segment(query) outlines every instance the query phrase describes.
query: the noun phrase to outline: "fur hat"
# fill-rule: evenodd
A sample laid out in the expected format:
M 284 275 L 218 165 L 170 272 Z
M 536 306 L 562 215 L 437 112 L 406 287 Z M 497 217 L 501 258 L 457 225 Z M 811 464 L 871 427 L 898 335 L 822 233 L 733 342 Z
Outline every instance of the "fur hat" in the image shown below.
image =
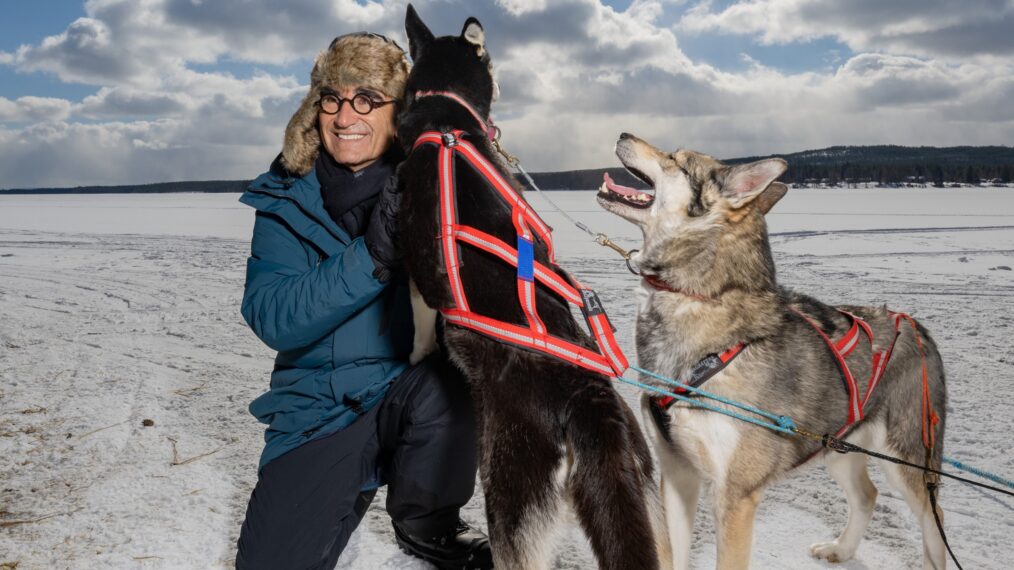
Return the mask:
M 337 90 L 353 86 L 371 89 L 397 100 L 403 99 L 405 85 L 410 68 L 406 54 L 394 41 L 378 34 L 361 32 L 340 36 L 334 39 L 329 48 L 317 56 L 311 75 L 310 87 L 299 108 L 290 120 L 286 128 L 282 152 L 282 163 L 288 171 L 299 176 L 307 174 L 313 167 L 321 144 L 318 126 L 318 110 L 316 105 L 322 88 L 327 87 Z

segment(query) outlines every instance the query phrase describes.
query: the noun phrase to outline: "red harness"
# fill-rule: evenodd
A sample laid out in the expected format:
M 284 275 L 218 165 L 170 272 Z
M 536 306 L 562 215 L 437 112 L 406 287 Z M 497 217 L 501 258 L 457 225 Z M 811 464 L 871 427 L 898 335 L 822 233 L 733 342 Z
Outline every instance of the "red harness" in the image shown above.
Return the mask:
M 890 345 L 884 350 L 873 352 L 871 375 L 864 396 L 860 399 L 858 386 L 854 377 L 844 360 L 858 344 L 860 328 L 865 334 L 873 347 L 872 329 L 864 320 L 846 311 L 838 310 L 852 320 L 852 325 L 847 333 L 835 343 L 813 321 L 796 309 L 792 309 L 814 328 L 830 347 L 837 361 L 849 393 L 849 415 L 847 424 L 837 432 L 836 437 L 841 437 L 857 422 L 864 418 L 864 410 L 884 373 L 900 333 L 901 321 L 907 320 L 914 333 L 921 360 L 922 404 L 922 435 L 924 446 L 929 450 L 935 446 L 935 429 L 940 420 L 933 408 L 929 390 L 928 373 L 924 347 L 915 321 L 909 314 L 887 311 L 894 325 L 895 335 Z
M 872 348 L 874 339 L 872 329 L 866 321 L 848 311 L 838 310 L 850 319 L 851 327 L 837 342 L 830 339 L 813 320 L 795 308 L 789 307 L 815 329 L 831 350 L 842 376 L 845 389 L 849 397 L 848 419 L 845 425 L 837 431 L 835 437 L 841 437 L 858 422 L 864 418 L 864 410 L 883 376 L 898 338 L 902 320 L 907 320 L 915 333 L 922 361 L 922 436 L 925 447 L 930 450 L 935 443 L 935 426 L 940 421 L 933 409 L 929 391 L 924 347 L 914 319 L 904 313 L 889 312 L 895 329 L 895 337 L 887 348 L 873 353 L 871 373 L 865 392 L 861 394 L 859 386 L 845 359 L 851 354 L 858 345 L 861 333 L 865 334 Z M 697 363 L 686 378 L 680 382 L 697 388 L 727 367 L 730 362 L 743 351 L 745 345 L 741 343 L 720 354 L 711 354 Z M 645 280 L 655 288 L 707 300 L 691 294 L 672 288 L 657 278 L 649 279 L 646 275 Z M 677 400 L 671 396 L 653 398 L 655 404 L 665 410 Z M 687 389 L 677 389 L 676 394 L 687 394 Z
M 423 133 L 414 143 L 413 150 L 425 145 L 432 145 L 438 149 L 438 165 L 440 193 L 440 236 L 444 260 L 455 306 L 440 309 L 446 321 L 507 343 L 547 354 L 588 370 L 608 376 L 621 376 L 629 365 L 613 335 L 613 329 L 597 296 L 592 290 L 584 287 L 568 274 L 566 280 L 557 273 L 550 229 L 508 183 L 498 169 L 469 142 L 462 138 L 464 131 L 455 130 L 447 133 L 432 131 Z M 461 279 L 460 255 L 462 244 L 480 249 L 517 268 L 517 292 L 528 326 L 520 326 L 493 319 L 471 311 Z M 510 208 L 517 239 L 516 247 L 478 229 L 457 223 L 456 180 L 455 165 L 465 163 L 483 177 Z M 539 316 L 536 305 L 536 281 L 580 308 L 599 348 L 598 353 L 550 334 Z M 536 235 L 548 248 L 550 267 L 534 260 L 534 241 Z
M 815 329 L 829 347 L 838 365 L 849 396 L 848 416 L 847 423 L 836 433 L 836 437 L 840 437 L 856 423 L 864 418 L 864 410 L 883 375 L 900 332 L 900 321 L 905 318 L 911 319 L 908 315 L 901 313 L 889 312 L 895 328 L 895 336 L 890 345 L 884 350 L 874 352 L 872 356 L 872 365 L 870 378 L 865 392 L 861 397 L 859 385 L 844 359 L 859 345 L 860 330 L 865 334 L 872 348 L 874 339 L 872 329 L 863 319 L 849 312 L 839 309 L 840 312 L 851 320 L 851 328 L 837 341 L 832 341 L 815 322 L 797 309 L 789 307 Z

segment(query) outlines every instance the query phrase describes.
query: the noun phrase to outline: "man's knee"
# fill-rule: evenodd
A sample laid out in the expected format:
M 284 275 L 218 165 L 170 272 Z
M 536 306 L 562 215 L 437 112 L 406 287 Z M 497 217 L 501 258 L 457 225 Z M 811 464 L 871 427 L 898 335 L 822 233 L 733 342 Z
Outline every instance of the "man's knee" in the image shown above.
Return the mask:
M 465 379 L 458 370 L 445 361 L 435 358 L 429 358 L 407 371 L 402 379 L 406 381 L 403 401 L 405 420 L 414 425 L 444 424 L 455 429 L 474 430 L 474 411 L 469 388 Z

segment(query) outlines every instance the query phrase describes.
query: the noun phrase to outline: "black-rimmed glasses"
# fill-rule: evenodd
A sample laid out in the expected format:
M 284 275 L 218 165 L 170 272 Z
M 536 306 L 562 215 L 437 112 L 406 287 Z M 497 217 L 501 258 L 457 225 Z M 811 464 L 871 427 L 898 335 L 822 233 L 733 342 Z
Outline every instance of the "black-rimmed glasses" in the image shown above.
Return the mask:
M 333 92 L 328 91 L 323 93 L 318 102 L 321 112 L 331 115 L 339 113 L 344 103 L 349 102 L 355 112 L 361 115 L 366 115 L 372 112 L 376 108 L 385 106 L 396 102 L 396 100 L 379 101 L 365 93 L 358 93 L 350 98 L 344 98 Z

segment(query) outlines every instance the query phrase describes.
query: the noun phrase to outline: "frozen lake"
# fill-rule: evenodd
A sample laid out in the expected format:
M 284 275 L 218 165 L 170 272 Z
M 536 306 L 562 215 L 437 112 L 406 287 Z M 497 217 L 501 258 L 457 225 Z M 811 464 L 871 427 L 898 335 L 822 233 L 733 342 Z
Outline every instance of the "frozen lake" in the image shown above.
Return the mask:
M 0 191 L 0 228 L 51 232 L 162 235 L 248 239 L 254 221 L 249 208 L 237 202 L 237 194 L 167 194 L 29 195 L 5 196 Z M 899 189 L 872 188 L 868 189 L 793 189 L 768 216 L 771 232 L 889 228 L 950 227 L 979 227 L 1014 223 L 1014 188 Z M 553 191 L 547 195 L 576 217 L 593 227 L 616 227 L 615 217 L 600 209 L 591 197 L 592 191 Z M 543 216 L 559 230 L 557 239 L 562 247 L 565 241 L 583 234 L 570 232 L 563 217 L 553 213 L 537 194 L 529 192 L 528 197 Z M 634 236 L 629 228 L 620 226 L 618 234 Z
M 254 213 L 231 194 L 0 196 L 0 458 L 0 565 L 19 563 L 18 568 L 229 568 L 260 452 L 262 429 L 245 408 L 267 385 L 273 355 L 247 328 L 238 314 Z M 1014 477 L 1014 447 L 1008 435 L 1014 424 L 1014 262 L 1014 189 L 915 189 L 792 190 L 768 217 L 780 282 L 833 303 L 885 304 L 912 314 L 934 333 L 947 367 L 950 399 L 945 454 Z M 754 568 L 830 568 L 808 556 L 808 544 L 833 538 L 846 522 L 845 498 L 821 468 L 802 471 L 771 488 L 759 511 L 754 548 Z M 950 481 L 942 489 L 949 539 L 966 568 L 1006 568 L 1005 551 L 1014 537 L 1014 503 Z M 619 331 L 618 339 L 631 357 L 634 278 L 611 251 L 596 245 L 534 195 L 529 199 L 555 229 L 560 262 L 599 293 Z M 840 566 L 849 570 L 918 567 L 921 563 L 919 531 L 902 499 L 872 470 L 881 493 L 871 526 L 854 560 Z M 427 568 L 395 549 L 382 491 L 352 541 L 338 568 Z M 633 226 L 597 208 L 591 192 L 553 192 L 549 196 L 574 216 L 628 248 L 637 247 L 641 236 Z M 564 570 L 595 566 L 579 530 L 566 531 L 555 566 Z M 713 567 L 714 545 L 710 516 L 702 509 L 693 554 L 694 567 Z M 467 520 L 485 526 L 479 496 L 463 512 Z M 619 390 L 634 404 L 637 395 L 624 385 Z

